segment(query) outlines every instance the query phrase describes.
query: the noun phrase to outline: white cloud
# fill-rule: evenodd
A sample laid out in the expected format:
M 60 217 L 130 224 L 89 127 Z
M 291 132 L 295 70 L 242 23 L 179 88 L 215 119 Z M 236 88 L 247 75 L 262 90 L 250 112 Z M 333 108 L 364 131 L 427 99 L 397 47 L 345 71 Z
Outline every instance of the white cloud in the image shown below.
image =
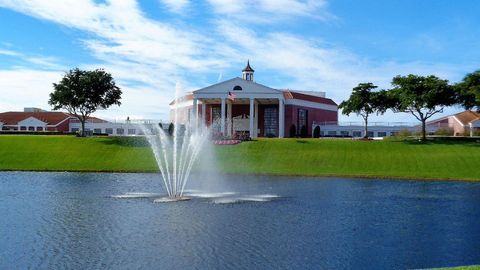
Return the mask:
M 181 13 L 186 9 L 190 2 L 188 1 L 190 0 L 161 0 L 162 3 L 167 6 L 168 9 L 172 12 L 177 13 Z
M 271 23 L 290 18 L 299 17 L 308 17 L 325 21 L 332 20 L 336 20 L 336 17 L 329 13 L 326 8 L 327 4 L 326 0 L 309 0 L 305 1 L 297 0 L 247 0 L 243 1 L 229 0 L 208 0 L 209 4 L 213 7 L 214 11 L 225 16 L 229 16 L 238 20 L 261 23 Z
M 99 61 L 94 64 L 80 64 L 81 68 L 104 68 L 112 74 L 124 91 L 121 107 L 98 112 L 100 116 L 112 118 L 131 116 L 166 118 L 168 114 L 168 103 L 173 98 L 175 82 L 182 81 L 188 91 L 215 82 L 206 80 L 206 75 L 218 74 L 231 68 L 240 69 L 246 59 L 250 58 L 252 65 L 257 71 L 256 80 L 262 84 L 262 73 L 278 74 L 279 80 L 270 77 L 271 87 L 324 91 L 338 103 L 348 97 L 352 88 L 360 82 L 371 81 L 383 88 L 389 86 L 389 82 L 394 75 L 407 73 L 434 74 L 453 80 L 459 79 L 458 69 L 448 65 L 421 63 L 371 62 L 345 49 L 323 43 L 317 38 L 302 37 L 289 33 L 265 29 L 260 33 L 244 26 L 240 27 L 235 19 L 259 22 L 277 23 L 286 18 L 310 18 L 324 20 L 336 19 L 327 12 L 325 0 L 314 1 L 284 0 L 248 0 L 244 1 L 222 0 L 207 0 L 215 11 L 215 15 L 207 14 L 214 21 L 211 30 L 186 28 L 180 25 L 153 20 L 145 16 L 135 0 L 111 0 L 101 3 L 88 0 L 45 1 L 37 0 L 0 0 L 0 5 L 28 15 L 90 33 L 82 42 Z M 1 88 L 19 89 L 19 97 L 12 97 L 0 104 L 0 111 L 12 104 L 18 107 L 38 105 L 28 104 L 30 92 L 41 107 L 45 107 L 52 82 L 58 81 L 62 69 L 55 58 L 40 56 L 21 55 L 9 48 L 0 52 L 10 57 L 20 57 L 41 69 L 51 69 L 51 72 L 28 69 L 4 70 L 2 74 L 9 74 L 22 81 L 17 84 L 2 75 Z M 164 4 L 174 12 L 183 12 L 191 3 L 187 0 L 163 0 Z
M 0 96 L 2 97 L 0 100 L 0 111 L 16 111 L 21 110 L 25 107 L 35 107 L 48 108 L 48 104 L 49 94 L 53 89 L 52 83 L 60 80 L 62 73 L 57 71 L 44 71 L 28 69 L 19 69 L 15 70 L 0 70 Z

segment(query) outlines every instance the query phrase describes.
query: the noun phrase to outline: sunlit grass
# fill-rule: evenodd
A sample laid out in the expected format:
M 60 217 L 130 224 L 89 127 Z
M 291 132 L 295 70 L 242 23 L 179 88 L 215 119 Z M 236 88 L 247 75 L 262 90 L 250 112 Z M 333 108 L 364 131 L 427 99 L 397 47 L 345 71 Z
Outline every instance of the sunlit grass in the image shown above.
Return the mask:
M 319 139 L 259 139 L 258 141 L 248 142 L 233 146 L 218 146 L 217 150 L 220 163 L 225 172 L 237 173 L 325 176 L 332 175 L 340 176 L 383 177 L 429 179 L 451 179 L 480 180 L 479 164 L 480 156 L 480 142 L 455 142 L 443 141 L 426 143 L 398 140 L 374 141 L 363 141 L 344 139 L 323 140 Z
M 358 141 L 343 139 L 322 140 L 318 139 L 261 139 L 232 146 L 214 146 L 221 171 L 228 173 L 321 176 L 347 176 L 393 178 L 480 180 L 479 164 L 480 156 L 480 142 L 459 142 L 443 141 L 426 143 L 398 140 L 376 141 Z M 0 140 L 0 170 L 80 171 L 122 171 L 126 172 L 145 171 L 158 171 L 152 153 L 144 139 L 140 138 L 97 137 L 87 138 L 79 138 L 72 136 L 25 136 L 1 135 Z

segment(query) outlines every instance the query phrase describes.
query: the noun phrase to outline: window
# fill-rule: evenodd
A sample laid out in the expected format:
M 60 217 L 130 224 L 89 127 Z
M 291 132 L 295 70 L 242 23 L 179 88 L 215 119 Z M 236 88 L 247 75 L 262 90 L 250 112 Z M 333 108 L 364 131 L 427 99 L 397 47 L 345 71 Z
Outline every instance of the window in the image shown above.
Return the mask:
M 374 132 L 372 131 L 368 131 L 367 135 L 368 134 L 367 136 L 370 137 L 374 137 Z
M 390 131 L 390 136 L 397 136 L 398 134 L 398 132 L 396 131 L 392 131 L 391 133 Z
M 128 129 L 128 134 L 131 135 L 135 135 L 136 133 L 136 129 Z
M 35 127 L 31 126 L 29 128 L 28 126 L 28 131 L 35 131 Z
M 349 132 L 347 131 L 340 131 L 340 135 L 343 136 L 349 136 Z
M 232 89 L 235 91 L 242 91 L 242 87 L 237 85 L 238 86 L 236 86 Z
M 277 108 L 273 107 L 266 107 L 264 110 L 264 136 L 267 137 L 274 137 L 278 136 L 277 133 L 278 122 L 277 118 L 278 112 Z
M 21 131 L 25 131 L 28 129 L 24 126 L 21 126 L 20 129 Z
M 100 134 L 101 133 L 101 129 L 99 128 L 95 128 L 94 131 L 94 133 Z
M 123 135 L 124 133 L 124 129 L 122 128 L 117 128 L 116 130 L 116 134 L 119 135 Z
M 298 131 L 297 129 L 297 134 L 300 134 L 301 137 L 306 137 L 307 135 L 308 114 L 308 110 L 302 109 L 298 109 L 297 118 L 297 125 Z
M 220 121 L 221 115 L 221 109 L 218 105 L 218 107 L 212 107 L 212 125 L 213 131 L 218 132 L 220 132 L 221 126 L 221 119 Z
M 111 134 L 109 135 L 113 134 L 113 129 L 111 128 L 106 128 L 105 131 L 106 134 Z
M 328 131 L 327 135 L 328 133 L 328 136 L 336 136 L 336 131 Z
M 36 131 L 43 131 L 43 127 L 38 127 L 37 126 Z
M 352 133 L 353 137 L 362 137 L 362 135 L 361 131 L 353 131 Z
M 71 131 L 72 133 L 76 133 L 79 132 L 79 128 L 72 128 Z
M 387 135 L 387 133 L 385 132 L 377 132 L 377 136 L 380 137 L 386 137 Z

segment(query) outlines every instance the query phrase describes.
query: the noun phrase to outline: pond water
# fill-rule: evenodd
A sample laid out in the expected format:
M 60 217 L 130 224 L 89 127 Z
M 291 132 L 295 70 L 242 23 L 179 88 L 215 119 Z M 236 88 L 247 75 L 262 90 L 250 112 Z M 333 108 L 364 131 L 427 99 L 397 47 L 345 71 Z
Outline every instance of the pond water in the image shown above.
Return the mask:
M 356 180 L 327 178 L 228 176 L 220 183 L 211 184 L 208 179 L 193 179 L 189 188 L 193 200 L 174 203 L 154 203 L 152 198 L 121 199 L 112 197 L 130 192 L 164 192 L 157 174 L 36 173 L 3 172 L 0 176 L 0 269 L 268 269 L 398 269 L 480 264 L 480 183 L 371 180 Z M 207 192 L 233 192 L 213 195 L 203 192 L 208 185 Z

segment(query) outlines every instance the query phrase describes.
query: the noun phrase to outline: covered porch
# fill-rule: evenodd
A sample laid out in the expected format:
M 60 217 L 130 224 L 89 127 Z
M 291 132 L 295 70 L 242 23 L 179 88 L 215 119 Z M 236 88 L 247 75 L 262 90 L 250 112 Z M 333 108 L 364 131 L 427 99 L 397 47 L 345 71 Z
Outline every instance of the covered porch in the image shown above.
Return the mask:
M 233 138 L 281 137 L 284 137 L 285 109 L 284 98 L 258 97 L 247 97 L 233 98 L 228 96 L 220 97 L 195 97 L 194 95 L 192 114 L 191 118 L 194 122 L 194 126 L 198 126 L 198 124 L 204 124 L 212 128 L 216 132 L 221 135 Z

